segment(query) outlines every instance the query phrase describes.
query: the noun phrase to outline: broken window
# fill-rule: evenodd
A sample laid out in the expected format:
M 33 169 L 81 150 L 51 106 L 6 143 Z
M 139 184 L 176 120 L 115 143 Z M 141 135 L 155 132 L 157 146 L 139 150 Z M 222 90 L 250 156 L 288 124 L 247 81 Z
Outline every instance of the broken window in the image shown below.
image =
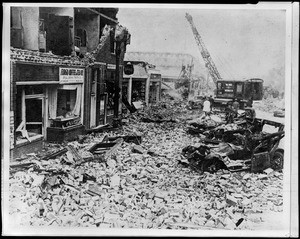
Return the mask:
M 69 118 L 70 117 L 76 117 L 80 116 L 81 104 L 81 85 L 62 85 L 57 91 L 57 111 L 56 113 L 57 117 Z
M 236 87 L 237 87 L 236 90 L 237 93 L 242 93 L 243 85 L 242 83 L 238 83 Z
M 10 30 L 10 36 L 11 46 L 14 47 L 19 48 L 23 48 L 24 43 L 23 42 L 23 34 L 24 34 L 22 26 L 22 10 L 18 7 L 11 7 L 11 14 L 10 25 L 11 29 Z
M 87 35 L 86 30 L 82 29 L 77 29 L 76 32 L 77 41 L 75 45 L 78 47 L 86 47 L 86 45 Z
M 40 32 L 44 32 L 45 30 L 44 19 L 41 19 L 40 17 L 39 22 L 39 30 Z
M 16 121 L 15 128 L 16 138 L 17 144 L 22 142 L 30 141 L 35 138 L 40 137 L 44 134 L 44 127 L 43 129 L 44 123 L 43 121 L 44 117 L 44 90 L 43 86 L 17 86 L 16 109 Z
M 145 81 L 133 81 L 132 84 L 132 102 L 141 101 L 145 101 Z
M 243 83 L 237 83 L 236 86 L 236 97 L 243 97 Z

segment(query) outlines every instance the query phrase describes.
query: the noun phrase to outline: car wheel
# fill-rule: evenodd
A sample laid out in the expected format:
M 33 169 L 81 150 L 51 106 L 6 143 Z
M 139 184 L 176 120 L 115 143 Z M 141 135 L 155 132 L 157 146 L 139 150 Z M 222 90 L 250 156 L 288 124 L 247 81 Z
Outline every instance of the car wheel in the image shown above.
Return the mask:
M 284 153 L 282 151 L 276 150 L 273 156 L 273 158 L 271 164 L 271 168 L 274 170 L 282 170 L 283 168 Z

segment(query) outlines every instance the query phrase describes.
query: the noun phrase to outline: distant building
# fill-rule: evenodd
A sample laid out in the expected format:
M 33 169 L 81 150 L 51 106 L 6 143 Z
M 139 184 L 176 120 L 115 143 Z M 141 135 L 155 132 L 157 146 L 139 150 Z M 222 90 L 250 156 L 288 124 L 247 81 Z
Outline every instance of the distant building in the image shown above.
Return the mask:
M 160 52 L 162 53 L 154 52 L 126 52 L 125 59 L 126 60 L 144 61 L 156 65 L 155 69 L 159 70 L 162 78 L 162 82 L 176 82 L 181 74 L 182 66 L 190 64 L 193 62 L 195 66 L 192 74 L 200 76 L 206 74 L 206 69 L 200 64 L 198 60 L 191 55 L 190 54 L 176 53 Z
M 129 62 L 134 66 L 134 73 L 130 75 L 123 75 L 123 82 L 122 91 L 123 97 L 127 98 L 127 99 L 130 104 L 134 102 L 139 102 L 137 101 L 145 102 L 146 105 L 159 102 L 161 95 L 161 75 L 159 71 L 150 67 L 148 63 L 142 61 L 124 61 L 124 65 Z

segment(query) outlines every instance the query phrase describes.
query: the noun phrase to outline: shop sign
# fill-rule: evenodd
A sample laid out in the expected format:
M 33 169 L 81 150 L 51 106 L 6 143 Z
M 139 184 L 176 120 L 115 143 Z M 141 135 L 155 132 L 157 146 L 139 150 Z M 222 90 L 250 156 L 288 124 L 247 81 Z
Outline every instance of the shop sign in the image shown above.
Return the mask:
M 125 65 L 124 66 L 124 74 L 126 75 L 130 75 L 134 73 L 134 69 L 133 65 L 129 62 Z
M 112 64 L 107 64 L 107 69 L 114 70 L 116 69 L 116 65 Z
M 59 80 L 60 84 L 77 83 L 83 83 L 84 81 L 84 69 L 78 68 L 68 68 L 60 67 L 59 70 Z

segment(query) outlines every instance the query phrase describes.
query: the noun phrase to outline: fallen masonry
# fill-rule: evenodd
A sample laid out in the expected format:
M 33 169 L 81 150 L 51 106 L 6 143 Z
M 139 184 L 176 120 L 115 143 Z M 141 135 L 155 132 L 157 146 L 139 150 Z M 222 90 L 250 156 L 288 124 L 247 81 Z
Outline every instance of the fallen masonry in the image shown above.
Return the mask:
M 183 103 L 172 101 L 158 104 L 153 108 L 135 112 L 127 117 L 127 122 L 119 130 L 108 132 L 94 132 L 82 137 L 80 141 L 74 141 L 63 144 L 47 144 L 45 150 L 38 155 L 30 154 L 10 166 L 10 199 L 9 212 L 12 219 L 17 225 L 79 227 L 165 229 L 198 229 L 251 230 L 264 219 L 264 214 L 270 212 L 277 213 L 281 218 L 283 207 L 283 172 L 267 168 L 254 174 L 248 166 L 242 171 L 230 170 L 234 164 L 243 164 L 245 160 L 231 159 L 235 151 L 240 150 L 241 145 L 223 141 L 213 144 L 204 143 L 204 139 L 217 140 L 208 136 L 194 135 L 187 133 L 187 118 L 192 116 Z M 150 112 L 156 111 L 156 118 L 167 119 L 174 119 L 174 121 L 165 121 L 160 123 L 142 122 L 141 117 L 153 117 Z M 200 164 L 197 158 L 206 159 L 214 164 Z M 193 165 L 192 169 L 188 166 Z

